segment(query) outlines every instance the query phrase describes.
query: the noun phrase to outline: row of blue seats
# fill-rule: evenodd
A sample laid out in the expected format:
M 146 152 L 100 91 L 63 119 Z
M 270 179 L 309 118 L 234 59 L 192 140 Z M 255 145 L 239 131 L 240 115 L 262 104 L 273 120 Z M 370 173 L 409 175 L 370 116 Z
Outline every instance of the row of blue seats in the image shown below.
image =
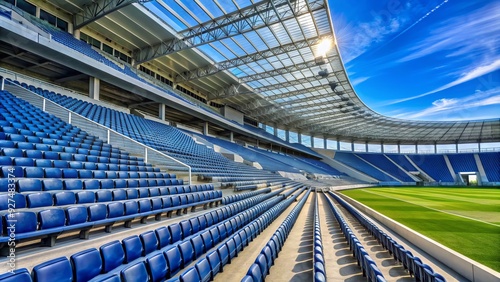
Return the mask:
M 313 240 L 314 244 L 313 245 L 313 276 L 315 282 L 326 282 L 325 260 L 323 252 L 323 247 L 321 235 L 321 229 L 319 215 L 318 199 L 319 195 L 317 191 L 315 192 L 314 207 L 314 221 Z
M 54 245 L 56 237 L 64 232 L 80 230 L 80 236 L 84 238 L 88 237 L 89 230 L 95 227 L 104 226 L 106 231 L 110 232 L 113 224 L 117 222 L 123 222 L 129 227 L 133 219 L 140 218 L 143 223 L 149 215 L 154 215 L 156 220 L 160 219 L 161 214 L 166 212 L 169 217 L 174 210 L 177 214 L 186 213 L 189 207 L 193 212 L 197 205 L 203 205 L 205 209 L 209 205 L 218 204 L 222 195 L 219 191 L 206 191 L 168 196 L 103 203 L 98 203 L 87 205 L 71 205 L 65 208 L 51 208 L 34 211 L 18 211 L 2 214 L 3 235 L 0 239 L 0 243 L 4 244 L 9 241 L 11 234 L 15 234 L 16 241 L 24 241 L 42 238 L 45 244 Z
M 1 153 L 0 162 L 4 165 L 35 166 L 46 167 L 72 168 L 98 170 L 102 170 L 143 172 L 149 172 L 158 171 L 149 164 L 145 164 L 141 161 L 132 161 L 120 159 L 90 156 L 79 154 L 71 155 L 71 158 L 65 158 L 66 154 L 62 155 L 60 153 L 57 157 L 49 152 L 34 150 L 30 150 L 18 151 L 21 149 L 15 149 L 11 150 L 4 148 Z M 26 162 L 30 163 L 29 165 L 25 165 Z
M 342 231 L 347 241 L 354 256 L 357 260 L 358 266 L 360 266 L 363 272 L 363 276 L 366 276 L 368 281 L 373 282 L 384 282 L 386 281 L 383 275 L 376 265 L 376 264 L 366 251 L 361 243 L 357 238 L 355 234 L 351 231 L 350 227 L 344 219 L 339 210 L 335 206 L 330 198 L 326 196 L 327 203 L 339 224 Z
M 222 198 L 222 204 L 228 204 L 246 199 L 260 194 L 272 192 L 270 188 L 264 188 L 266 189 L 261 189 L 257 191 L 242 193 L 240 194 L 230 195 Z
M 303 197 L 287 216 L 274 233 L 266 245 L 262 250 L 248 270 L 247 274 L 242 278 L 241 282 L 261 282 L 265 281 L 265 277 L 270 273 L 270 270 L 283 246 L 292 228 L 296 221 L 298 216 L 311 192 L 309 188 Z M 295 201 L 296 199 L 306 188 L 301 189 L 289 199 Z
M 0 178 L 0 192 L 8 192 L 15 191 L 20 193 L 31 192 L 67 190 L 76 190 L 115 189 L 165 187 L 175 185 L 183 185 L 184 181 L 181 179 L 164 179 L 162 178 L 154 179 L 93 179 L 90 177 L 86 177 L 86 179 L 75 179 L 76 177 L 68 179 L 50 178 L 41 179 L 35 178 L 25 178 L 23 174 L 10 174 L 14 177 L 8 177 Z M 31 177 L 43 177 L 41 176 L 32 176 L 35 174 L 31 174 Z
M 34 208 L 50 206 L 60 206 L 78 204 L 89 204 L 97 202 L 102 202 L 119 201 L 153 197 L 174 195 L 179 194 L 196 192 L 213 191 L 213 185 L 201 185 L 179 186 L 143 188 L 113 189 L 86 191 L 80 191 L 76 190 L 64 191 L 53 190 L 44 192 L 26 193 L 0 193 L 0 211 L 9 209 L 9 199 L 15 201 L 15 206 L 16 210 L 27 208 Z M 46 181 L 57 182 L 62 182 L 59 179 L 48 180 Z M 221 195 L 221 190 L 216 192 Z M 98 180 L 89 180 L 93 182 Z
M 446 282 L 445 278 L 441 275 L 433 271 L 432 267 L 422 262 L 420 258 L 414 256 L 409 250 L 405 250 L 403 246 L 399 244 L 369 220 L 362 215 L 348 203 L 334 193 L 328 192 L 369 231 L 371 235 L 375 237 L 382 246 L 392 254 L 395 260 L 402 264 L 404 268 L 408 271 L 410 275 L 414 275 L 415 281 L 427 281 Z
M 272 222 L 273 218 L 270 216 L 266 217 L 263 213 L 267 213 L 283 203 L 283 197 L 273 197 L 254 206 L 246 206 L 250 209 L 244 210 L 246 205 L 231 204 L 232 207 L 240 207 L 234 209 L 232 213 L 233 216 L 206 231 L 185 238 L 181 241 L 173 246 L 168 248 L 163 254 L 168 265 L 167 273 L 159 267 L 154 271 L 147 272 L 147 269 L 155 266 L 148 262 L 149 256 L 133 263 L 121 267 L 109 273 L 103 277 L 98 277 L 91 281 L 102 281 L 108 277 L 118 275 L 134 277 L 144 277 L 146 281 L 162 281 L 166 278 L 171 278 L 181 270 L 185 268 L 197 259 L 201 257 L 208 262 L 207 258 L 202 256 L 208 252 L 220 242 L 220 244 L 215 252 L 212 256 L 212 262 L 219 266 L 220 270 L 226 263 L 230 263 L 233 258 L 254 238 Z M 205 264 L 209 268 L 203 268 L 210 271 L 204 271 L 204 280 L 216 275 L 219 270 L 212 272 L 209 265 Z M 174 278 L 172 280 L 182 279 L 185 275 L 181 273 L 180 277 Z M 263 195 L 265 199 L 269 195 Z M 160 255 L 157 259 L 163 259 Z M 152 279 L 148 280 L 150 274 Z M 184 273 L 189 273 L 189 269 Z M 160 254 L 153 254 L 157 256 Z
M 256 217 L 280 201 L 282 197 L 274 197 L 278 193 L 271 193 L 274 195 L 262 195 L 220 208 L 196 217 L 150 231 L 123 239 L 122 242 L 114 241 L 103 245 L 98 249 L 89 249 L 72 255 L 69 260 L 65 257 L 53 259 L 34 267 L 30 276 L 27 269 L 17 270 L 14 274 L 8 273 L 0 275 L 0 281 L 32 281 L 36 282 L 57 281 L 120 281 L 119 273 L 121 273 L 125 281 L 162 281 L 173 276 L 192 261 L 198 251 L 198 258 L 202 253 L 209 250 L 227 237 L 228 232 L 232 234 L 234 229 L 238 228 L 238 219 L 241 227 L 246 217 L 249 222 L 251 217 Z M 220 246 L 218 250 L 209 254 L 210 261 L 216 262 L 221 271 L 220 254 L 224 259 L 229 259 L 229 247 L 235 248 L 236 244 L 225 244 Z M 245 238 L 253 238 L 256 233 L 261 231 L 260 226 L 256 224 L 242 230 Z M 265 202 L 263 201 L 272 197 L 274 198 Z M 240 213 L 250 208 L 247 212 Z

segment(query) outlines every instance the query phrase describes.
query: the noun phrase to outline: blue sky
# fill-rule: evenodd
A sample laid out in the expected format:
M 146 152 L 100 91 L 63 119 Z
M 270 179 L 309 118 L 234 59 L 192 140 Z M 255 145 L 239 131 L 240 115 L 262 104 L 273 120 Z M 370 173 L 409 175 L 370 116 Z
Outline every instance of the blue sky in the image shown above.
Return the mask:
M 368 106 L 379 113 L 394 117 L 417 120 L 470 120 L 500 118 L 500 2 L 495 0 L 378 0 L 361 0 L 355 1 L 329 0 L 337 41 L 347 71 L 357 93 Z

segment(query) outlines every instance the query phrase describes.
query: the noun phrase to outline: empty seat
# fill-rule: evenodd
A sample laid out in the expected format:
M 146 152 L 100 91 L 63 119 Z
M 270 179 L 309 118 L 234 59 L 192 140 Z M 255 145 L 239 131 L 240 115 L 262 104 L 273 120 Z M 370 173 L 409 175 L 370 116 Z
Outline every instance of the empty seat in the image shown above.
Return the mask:
M 160 249 L 170 244 L 171 242 L 171 236 L 169 231 L 168 228 L 164 227 L 160 227 L 160 228 L 155 229 L 155 233 L 158 240 L 159 247 Z
M 86 207 L 84 206 L 71 206 L 65 210 L 66 218 L 67 222 L 65 223 L 68 225 L 72 225 L 81 224 L 86 222 L 88 218 L 88 211 Z
M 79 179 L 65 179 L 64 182 L 64 188 L 67 190 L 82 190 L 83 188 L 83 184 L 81 180 Z
M 146 266 L 152 282 L 156 282 L 163 281 L 167 275 L 169 270 L 166 259 L 163 253 L 158 253 L 146 259 Z
M 32 282 L 32 279 L 29 272 L 26 268 L 22 268 L 20 269 L 16 269 L 11 272 L 7 272 L 5 273 L 0 275 L 0 281 L 3 282 Z M 51 280 L 46 280 L 49 281 Z
M 179 278 L 181 282 L 195 282 L 200 281 L 200 279 L 197 270 L 193 267 L 191 267 L 183 273 L 181 274 Z
M 61 257 L 54 259 L 50 260 L 35 266 L 32 271 L 32 277 L 34 281 L 39 282 L 64 281 L 73 281 L 73 271 L 71 265 L 69 261 L 66 257 Z M 19 278 L 14 281 L 24 281 Z M 0 277 L 0 281 L 3 281 Z
M 139 237 L 135 235 L 123 239 L 122 242 L 125 254 L 125 263 L 128 263 L 132 261 L 137 258 L 141 257 L 144 253 L 144 249 Z
M 124 262 L 125 258 L 125 254 L 122 245 L 119 241 L 113 241 L 100 246 L 100 253 L 102 258 L 103 266 L 103 272 L 106 273 L 114 269 L 119 266 Z
M 154 231 L 146 231 L 148 232 L 141 233 L 139 236 L 144 248 L 144 254 L 148 254 L 158 249 L 158 240 Z
M 45 168 L 44 170 L 46 179 L 47 178 L 62 178 L 62 173 L 61 169 L 57 168 Z
M 182 241 L 178 246 L 179 250 L 181 254 L 182 260 L 182 266 L 183 268 L 189 264 L 194 258 L 195 260 L 195 253 L 192 245 L 191 242 L 187 241 Z
M 36 231 L 38 223 L 36 213 L 29 211 L 21 211 L 19 212 L 9 213 L 8 215 L 4 215 L 4 227 L 6 228 L 12 224 L 15 225 L 15 234 L 19 234 L 24 233 Z
M 25 178 L 23 179 L 19 179 L 18 182 L 18 191 L 21 192 L 38 191 L 42 191 L 42 184 L 41 180 L 37 179 L 29 179 Z
M 39 230 L 40 229 L 41 230 L 60 227 L 64 226 L 66 221 L 64 209 L 48 209 L 47 210 L 43 210 L 38 213 Z
M 95 201 L 95 193 L 91 191 L 80 191 L 82 192 L 77 192 L 75 195 L 76 201 L 78 204 L 89 203 L 94 203 Z
M 169 278 L 175 275 L 181 269 L 181 265 L 183 265 L 182 258 L 180 251 L 177 247 L 173 246 L 169 248 L 164 252 L 168 264 L 168 268 L 169 266 L 167 278 Z
M 26 167 L 25 170 L 25 176 L 29 178 L 44 178 L 45 174 L 44 173 L 44 169 L 40 167 Z
M 203 240 L 200 235 L 197 235 L 193 237 L 190 239 L 194 252 L 194 259 L 199 258 L 204 252 L 204 245 Z
M 74 282 L 87 281 L 93 278 L 99 274 L 102 270 L 102 260 L 98 249 L 92 248 L 77 253 L 71 256 L 70 259 L 73 266 L 73 276 Z

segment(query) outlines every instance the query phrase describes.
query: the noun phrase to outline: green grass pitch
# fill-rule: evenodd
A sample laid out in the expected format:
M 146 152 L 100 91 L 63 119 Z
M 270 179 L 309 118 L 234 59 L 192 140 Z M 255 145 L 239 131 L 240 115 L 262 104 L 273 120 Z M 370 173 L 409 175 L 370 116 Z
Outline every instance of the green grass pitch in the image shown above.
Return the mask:
M 500 272 L 500 189 L 474 188 L 430 188 L 403 187 L 399 188 L 371 188 L 348 190 L 340 192 L 401 223 L 414 230 L 458 252 L 495 270 Z

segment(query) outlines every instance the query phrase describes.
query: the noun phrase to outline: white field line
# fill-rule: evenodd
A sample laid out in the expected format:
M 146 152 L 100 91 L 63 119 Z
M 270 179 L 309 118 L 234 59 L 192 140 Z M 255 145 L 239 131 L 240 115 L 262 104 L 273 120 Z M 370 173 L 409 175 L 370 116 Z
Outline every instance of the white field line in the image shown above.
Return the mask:
M 384 197 L 389 198 L 396 200 L 402 201 L 408 203 L 426 208 L 432 210 L 448 214 L 459 217 L 465 218 L 467 219 L 476 221 L 490 225 L 497 226 L 495 227 L 500 227 L 500 225 L 488 222 L 474 218 L 462 215 L 433 208 L 418 204 L 414 203 L 410 201 L 405 200 L 394 197 L 392 197 L 374 192 L 373 191 L 363 190 L 366 192 L 370 193 Z

